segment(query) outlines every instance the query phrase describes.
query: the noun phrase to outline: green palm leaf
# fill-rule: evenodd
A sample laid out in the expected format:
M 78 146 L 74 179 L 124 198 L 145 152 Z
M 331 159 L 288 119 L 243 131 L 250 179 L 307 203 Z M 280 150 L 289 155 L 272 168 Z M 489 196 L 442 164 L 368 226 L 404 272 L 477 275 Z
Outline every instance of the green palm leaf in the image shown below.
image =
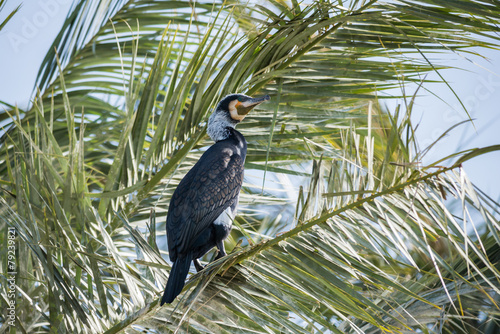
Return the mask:
M 499 317 L 498 205 L 469 183 L 461 164 L 480 155 L 500 149 L 498 145 L 455 154 L 455 163 L 447 167 L 421 166 L 411 116 L 415 96 L 407 98 L 404 92 L 412 86 L 426 89 L 425 72 L 439 72 L 447 66 L 431 62 L 431 55 L 471 52 L 473 46 L 497 48 L 499 6 L 485 1 L 322 2 L 303 4 L 272 1 L 265 5 L 248 6 L 242 3 L 162 1 L 80 1 L 76 2 L 38 72 L 38 97 L 29 110 L 0 110 L 0 119 L 9 119 L 0 145 L 1 210 L 0 241 L 6 247 L 8 226 L 16 230 L 16 326 L 23 332 L 125 332 L 300 333 L 381 333 L 496 331 Z M 164 223 L 171 192 L 210 144 L 205 135 L 205 120 L 218 100 L 230 92 L 271 95 L 272 101 L 256 110 L 239 127 L 249 142 L 245 180 L 234 230 L 227 244 L 234 251 L 191 277 L 179 303 L 161 308 L 156 303 L 167 279 L 170 264 L 166 261 Z M 379 107 L 386 91 L 400 86 L 405 105 L 391 112 Z M 9 303 L 8 272 L 2 270 L 2 303 Z M 2 248 L 1 259 L 8 259 L 7 247 Z M 2 330 L 10 325 L 3 319 Z

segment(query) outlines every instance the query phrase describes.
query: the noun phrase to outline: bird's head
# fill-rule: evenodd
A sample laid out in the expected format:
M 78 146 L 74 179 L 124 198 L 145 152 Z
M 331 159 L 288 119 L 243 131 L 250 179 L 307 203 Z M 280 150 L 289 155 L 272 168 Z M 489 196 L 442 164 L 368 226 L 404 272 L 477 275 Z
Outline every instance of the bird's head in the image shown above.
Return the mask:
M 251 110 L 255 107 L 263 102 L 270 100 L 269 94 L 259 98 L 253 98 L 249 96 L 242 94 L 232 94 L 223 98 L 218 104 L 217 109 L 223 111 L 228 112 L 232 120 L 238 122 L 242 121 Z
M 227 136 L 227 127 L 235 127 L 235 125 L 242 121 L 251 110 L 258 105 L 270 99 L 269 94 L 259 98 L 253 98 L 243 94 L 230 94 L 223 98 L 218 104 L 214 112 L 209 119 L 207 132 L 212 139 L 217 142 L 217 141 L 225 139 Z

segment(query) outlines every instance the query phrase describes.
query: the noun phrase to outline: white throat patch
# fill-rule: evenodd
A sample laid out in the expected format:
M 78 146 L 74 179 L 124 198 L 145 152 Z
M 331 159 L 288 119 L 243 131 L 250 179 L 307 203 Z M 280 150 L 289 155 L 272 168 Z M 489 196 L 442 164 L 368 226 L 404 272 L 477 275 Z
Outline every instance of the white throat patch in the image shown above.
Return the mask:
M 208 122 L 207 133 L 211 138 L 215 142 L 217 142 L 228 138 L 229 134 L 228 127 L 234 128 L 234 124 L 230 121 L 228 116 L 223 114 L 225 112 L 215 111 L 209 118 Z

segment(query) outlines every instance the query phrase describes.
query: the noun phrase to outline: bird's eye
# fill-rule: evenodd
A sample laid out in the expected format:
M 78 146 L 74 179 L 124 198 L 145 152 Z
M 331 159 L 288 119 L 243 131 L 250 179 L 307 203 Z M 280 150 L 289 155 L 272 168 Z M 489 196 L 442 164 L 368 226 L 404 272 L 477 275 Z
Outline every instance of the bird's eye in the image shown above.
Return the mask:
M 241 102 L 243 102 L 244 98 L 242 97 L 238 97 L 238 101 Z

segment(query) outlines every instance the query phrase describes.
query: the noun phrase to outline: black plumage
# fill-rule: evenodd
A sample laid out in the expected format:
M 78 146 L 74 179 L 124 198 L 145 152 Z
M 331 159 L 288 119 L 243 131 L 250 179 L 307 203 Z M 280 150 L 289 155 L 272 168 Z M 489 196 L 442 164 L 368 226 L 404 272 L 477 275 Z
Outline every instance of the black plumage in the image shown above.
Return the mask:
M 198 271 L 203 268 L 198 259 L 214 247 L 219 249 L 218 258 L 226 255 L 223 242 L 230 233 L 238 202 L 239 193 L 243 182 L 244 164 L 247 148 L 246 140 L 241 133 L 234 128 L 246 115 L 255 106 L 269 99 L 269 95 L 257 100 L 242 94 L 232 94 L 223 99 L 209 119 L 207 132 L 215 142 L 202 156 L 199 160 L 180 182 L 171 199 L 166 223 L 169 258 L 174 263 L 160 304 L 171 303 L 182 290 L 192 261 Z

